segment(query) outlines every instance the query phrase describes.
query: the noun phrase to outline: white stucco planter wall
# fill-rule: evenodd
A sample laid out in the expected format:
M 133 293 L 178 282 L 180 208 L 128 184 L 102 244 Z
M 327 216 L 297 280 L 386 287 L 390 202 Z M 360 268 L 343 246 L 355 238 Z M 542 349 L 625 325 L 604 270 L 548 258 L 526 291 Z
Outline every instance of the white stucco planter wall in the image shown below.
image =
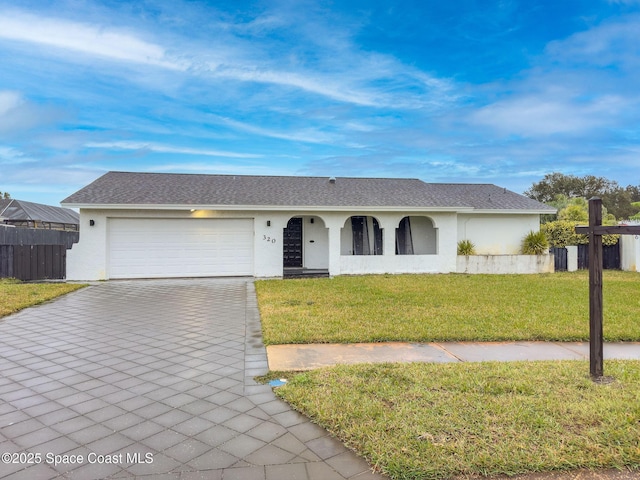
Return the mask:
M 554 273 L 554 266 L 553 255 L 484 255 L 462 256 L 457 256 L 457 272 L 469 274 L 527 274 L 550 273 Z

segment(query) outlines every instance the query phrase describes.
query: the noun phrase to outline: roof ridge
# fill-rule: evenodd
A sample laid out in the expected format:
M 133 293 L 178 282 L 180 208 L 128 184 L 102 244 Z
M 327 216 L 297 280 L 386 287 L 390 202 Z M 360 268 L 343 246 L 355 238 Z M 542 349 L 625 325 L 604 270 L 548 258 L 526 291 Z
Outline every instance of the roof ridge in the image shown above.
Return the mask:
M 164 176 L 167 175 L 221 177 L 265 178 L 280 178 L 311 179 L 328 179 L 332 178 L 341 179 L 368 180 L 412 180 L 427 183 L 422 180 L 417 178 L 397 177 L 366 177 L 344 176 L 322 175 L 266 175 L 244 174 L 226 174 L 204 173 L 182 172 L 143 172 L 129 171 L 113 170 L 105 173 L 104 175 L 115 174 L 152 175 Z
M 10 198 L 8 203 L 7 204 L 0 212 L 0 216 L 9 208 L 15 199 L 12 199 Z

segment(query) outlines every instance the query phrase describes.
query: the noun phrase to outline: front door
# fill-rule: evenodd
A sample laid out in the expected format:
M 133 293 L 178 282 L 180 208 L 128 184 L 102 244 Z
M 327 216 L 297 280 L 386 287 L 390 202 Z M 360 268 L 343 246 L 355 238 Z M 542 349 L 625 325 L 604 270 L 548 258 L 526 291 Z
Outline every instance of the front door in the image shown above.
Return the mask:
M 285 268 L 300 268 L 303 266 L 302 251 L 302 218 L 291 218 L 283 232 L 283 264 Z

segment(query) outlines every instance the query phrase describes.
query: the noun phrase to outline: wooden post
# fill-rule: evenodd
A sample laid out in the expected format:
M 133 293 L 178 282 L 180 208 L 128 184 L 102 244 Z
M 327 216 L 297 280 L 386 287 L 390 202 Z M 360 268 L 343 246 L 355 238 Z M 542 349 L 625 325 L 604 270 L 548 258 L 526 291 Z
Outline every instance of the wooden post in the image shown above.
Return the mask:
M 590 306 L 589 311 L 590 333 L 590 373 L 593 380 L 600 383 L 607 383 L 603 375 L 603 270 L 602 235 L 611 234 L 623 235 L 627 234 L 640 235 L 640 226 L 629 226 L 625 225 L 613 226 L 602 226 L 602 202 L 600 198 L 594 197 L 589 200 L 589 226 L 575 226 L 576 233 L 589 235 L 589 294 Z
M 603 375 L 603 291 L 602 272 L 603 268 L 602 247 L 602 235 L 596 232 L 597 227 L 602 226 L 602 199 L 594 197 L 589 200 L 589 286 L 590 308 L 589 316 L 590 320 L 590 375 L 595 380 L 601 379 Z

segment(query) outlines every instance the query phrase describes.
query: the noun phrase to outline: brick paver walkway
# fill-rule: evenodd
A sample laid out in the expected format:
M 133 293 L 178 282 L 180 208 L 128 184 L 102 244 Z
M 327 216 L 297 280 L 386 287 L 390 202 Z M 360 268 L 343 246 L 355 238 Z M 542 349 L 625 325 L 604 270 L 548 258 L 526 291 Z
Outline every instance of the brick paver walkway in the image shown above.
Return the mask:
M 257 384 L 253 377 L 267 372 L 267 357 L 262 342 L 253 282 L 246 279 L 206 279 L 109 282 L 95 285 L 56 300 L 0 320 L 0 453 L 4 453 L 0 467 L 0 478 L 37 480 L 55 478 L 86 479 L 143 477 L 165 479 L 361 479 L 384 478 L 371 473 L 370 466 L 321 429 L 277 399 L 269 386 Z

